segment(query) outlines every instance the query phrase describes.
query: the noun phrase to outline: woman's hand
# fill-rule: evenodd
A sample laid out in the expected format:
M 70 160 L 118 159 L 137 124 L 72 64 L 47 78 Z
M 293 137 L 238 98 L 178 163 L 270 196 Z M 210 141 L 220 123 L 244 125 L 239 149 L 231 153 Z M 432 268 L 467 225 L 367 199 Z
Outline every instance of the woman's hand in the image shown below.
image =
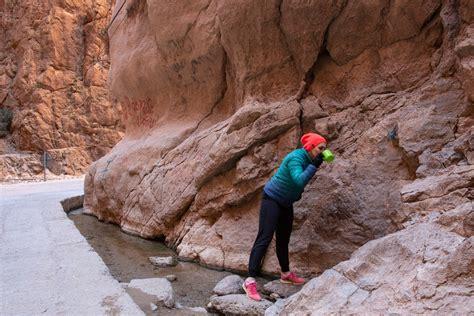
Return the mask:
M 312 164 L 317 168 L 321 165 L 323 161 L 323 157 L 322 153 L 321 153 L 317 155 L 315 159 L 313 159 Z

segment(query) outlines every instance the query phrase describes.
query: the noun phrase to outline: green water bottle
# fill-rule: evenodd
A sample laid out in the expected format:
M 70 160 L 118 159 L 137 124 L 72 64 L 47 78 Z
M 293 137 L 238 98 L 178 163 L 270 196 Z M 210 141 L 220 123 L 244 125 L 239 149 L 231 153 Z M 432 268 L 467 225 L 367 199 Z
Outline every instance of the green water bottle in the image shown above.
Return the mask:
M 326 149 L 322 152 L 323 160 L 327 162 L 331 162 L 333 161 L 335 157 L 333 153 L 328 149 Z

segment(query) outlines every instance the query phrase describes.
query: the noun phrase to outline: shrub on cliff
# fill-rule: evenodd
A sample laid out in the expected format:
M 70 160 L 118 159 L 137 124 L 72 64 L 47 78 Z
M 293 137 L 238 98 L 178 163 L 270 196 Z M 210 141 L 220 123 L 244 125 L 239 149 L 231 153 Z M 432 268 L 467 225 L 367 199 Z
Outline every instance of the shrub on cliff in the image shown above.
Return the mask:
M 9 132 L 13 116 L 13 114 L 11 110 L 7 108 L 0 108 L 0 137 L 5 137 Z

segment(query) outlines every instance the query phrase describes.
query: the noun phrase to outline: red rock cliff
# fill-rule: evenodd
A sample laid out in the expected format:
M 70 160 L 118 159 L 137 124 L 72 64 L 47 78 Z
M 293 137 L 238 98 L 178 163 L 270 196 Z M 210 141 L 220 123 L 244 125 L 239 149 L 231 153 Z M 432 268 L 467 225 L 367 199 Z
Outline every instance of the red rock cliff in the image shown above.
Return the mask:
M 353 251 L 368 241 L 402 229 L 407 222 L 436 212 L 449 210 L 471 201 L 473 194 L 473 97 L 472 2 L 410 1 L 194 1 L 174 2 L 130 0 L 116 3 L 112 14 L 117 16 L 109 30 L 111 67 L 110 72 L 110 92 L 123 106 L 126 129 L 125 137 L 105 156 L 93 164 L 86 178 L 85 207 L 101 219 L 119 224 L 123 230 L 149 238 L 162 237 L 182 255 L 213 266 L 245 270 L 250 249 L 256 234 L 261 189 L 286 153 L 297 147 L 302 132 L 315 131 L 326 136 L 337 157 L 334 163 L 323 166 L 295 206 L 295 221 L 290 244 L 292 267 L 303 273 L 316 274 L 349 257 Z M 274 272 L 278 266 L 272 249 L 264 262 L 264 270 Z
M 109 100 L 106 82 L 108 74 L 109 62 L 106 30 L 110 17 L 111 4 L 109 0 L 93 1 L 84 0 L 66 1 L 0 1 L 1 26 L 0 85 L 0 101 L 2 110 L 9 109 L 14 115 L 8 135 L 0 141 L 13 144 L 9 146 L 0 146 L 0 154 L 23 152 L 41 153 L 45 150 L 49 150 L 50 155 L 59 165 L 56 171 L 60 173 L 75 174 L 83 174 L 90 163 L 107 153 L 123 136 L 123 126 L 119 119 L 121 112 L 120 106 L 114 106 Z M 0 157 L 2 168 L 1 177 L 17 172 L 7 161 L 16 157 Z M 32 161 L 27 162 L 27 167 L 40 157 L 33 157 Z

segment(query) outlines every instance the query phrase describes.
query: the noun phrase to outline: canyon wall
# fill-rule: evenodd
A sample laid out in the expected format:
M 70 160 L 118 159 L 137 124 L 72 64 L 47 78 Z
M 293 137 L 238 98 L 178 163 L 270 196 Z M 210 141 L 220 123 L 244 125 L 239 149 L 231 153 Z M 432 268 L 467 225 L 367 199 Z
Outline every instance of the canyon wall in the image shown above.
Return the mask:
M 48 167 L 55 174 L 83 174 L 91 163 L 104 155 L 122 138 L 124 128 L 120 120 L 121 112 L 120 104 L 109 100 L 107 81 L 109 65 L 107 27 L 110 20 L 111 0 L 92 1 L 86 0 L 62 1 L 20 1 L 8 0 L 0 2 L 1 21 L 0 30 L 2 38 L 0 42 L 0 108 L 2 113 L 7 112 L 12 116 L 8 128 L 2 125 L 2 134 L 0 140 L 0 175 L 2 179 L 28 177 L 33 177 L 42 171 L 40 155 L 46 150 L 49 155 Z
M 210 266 L 245 271 L 249 253 L 257 231 L 259 206 L 262 188 L 287 153 L 297 147 L 301 134 L 312 130 L 325 136 L 337 157 L 333 163 L 323 165 L 305 190 L 302 200 L 295 204 L 295 219 L 290 246 L 291 268 L 312 277 L 348 258 L 354 251 L 371 240 L 385 236 L 462 205 L 473 206 L 473 66 L 474 58 L 472 1 L 299 1 L 295 0 L 263 1 L 221 1 L 203 0 L 175 2 L 131 0 L 116 2 L 112 15 L 117 16 L 108 30 L 110 42 L 110 93 L 122 106 L 126 131 L 123 139 L 106 155 L 94 163 L 85 178 L 85 209 L 100 219 L 118 224 L 125 231 L 147 238 L 162 238 L 182 256 Z M 262 267 L 265 272 L 277 273 L 278 265 L 272 245 Z M 453 223 L 459 223 L 471 213 L 464 213 Z M 440 223 L 433 229 L 443 229 Z

